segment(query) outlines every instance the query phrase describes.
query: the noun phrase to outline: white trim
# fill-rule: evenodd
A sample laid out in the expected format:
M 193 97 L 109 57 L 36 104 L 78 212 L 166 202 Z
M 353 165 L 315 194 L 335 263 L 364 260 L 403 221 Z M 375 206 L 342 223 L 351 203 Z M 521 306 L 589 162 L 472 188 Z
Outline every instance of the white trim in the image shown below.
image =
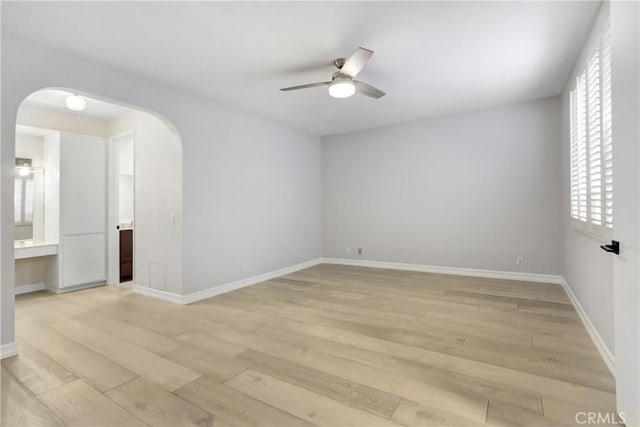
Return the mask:
M 183 296 L 165 291 L 138 285 L 134 284 L 132 288 L 133 292 L 139 294 L 175 304 L 184 304 L 183 300 Z
M 422 272 L 453 275 L 458 275 L 476 277 L 510 280 L 535 282 L 557 284 L 562 284 L 563 280 L 562 276 L 532 273 L 477 269 L 441 266 L 375 261 L 355 259 L 339 258 L 323 258 L 322 263 L 378 268 Z
M 62 294 L 96 287 L 105 286 L 107 282 L 103 281 L 94 282 L 83 284 L 68 286 L 60 288 L 48 288 L 49 291 L 56 294 Z
M 562 286 L 575 308 L 583 324 L 605 364 L 613 376 L 615 377 L 615 358 L 594 326 L 567 282 L 563 279 L 561 283 Z
M 107 169 L 107 203 L 107 282 L 111 285 L 119 283 L 120 264 L 119 263 L 119 234 L 122 229 L 118 228 L 119 224 L 119 217 L 118 213 L 119 205 L 119 177 L 120 173 L 119 156 L 119 146 L 115 145 L 115 141 L 128 137 L 133 140 L 134 148 L 133 160 L 134 164 L 134 202 L 135 200 L 135 139 L 136 141 L 135 129 L 130 129 L 108 137 L 107 146 L 107 158 L 108 162 Z M 133 227 L 133 251 L 135 255 L 136 240 L 135 235 L 135 227 Z M 137 224 L 135 218 L 135 207 L 133 217 L 133 225 Z M 137 258 L 134 256 L 134 273 Z
M 322 263 L 322 259 L 318 258 L 273 271 L 217 286 L 182 296 L 180 295 L 137 285 L 133 285 L 133 292 L 143 295 L 159 299 L 164 301 L 182 305 L 189 304 L 205 299 L 259 283 L 317 265 Z
M 280 269 L 236 281 L 189 294 L 183 296 L 183 304 L 188 304 L 245 287 L 259 283 L 281 276 L 314 266 L 322 263 L 322 259 L 320 258 L 315 259 Z
M 0 359 L 4 359 L 10 357 L 18 355 L 16 341 L 9 343 L 1 345 L 0 346 Z
M 45 290 L 46 288 L 45 283 L 41 282 L 40 283 L 36 283 L 21 285 L 16 285 L 14 294 L 17 295 Z

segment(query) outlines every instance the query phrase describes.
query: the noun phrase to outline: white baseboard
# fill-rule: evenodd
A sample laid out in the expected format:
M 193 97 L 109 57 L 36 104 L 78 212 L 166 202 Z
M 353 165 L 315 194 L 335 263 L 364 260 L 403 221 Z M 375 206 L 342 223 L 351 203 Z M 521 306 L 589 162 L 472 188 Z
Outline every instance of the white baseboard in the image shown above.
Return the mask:
M 15 288 L 15 295 L 19 295 L 32 292 L 41 291 L 46 289 L 45 283 L 40 282 L 42 283 L 37 283 L 21 285 L 16 285 Z
M 515 272 L 492 270 L 488 270 L 465 268 L 404 263 L 376 261 L 342 258 L 322 258 L 322 263 L 378 268 L 422 272 L 441 274 L 466 276 L 488 278 L 510 280 L 558 284 L 562 284 L 563 280 L 562 276 L 558 275 L 553 275 L 519 272 Z
M 185 295 L 180 295 L 137 285 L 133 285 L 133 292 L 165 301 L 177 304 L 185 305 L 232 291 L 262 282 L 316 265 L 322 262 L 320 258 L 318 258 L 291 266 L 232 282 Z
M 193 293 L 183 296 L 183 304 L 189 304 L 201 300 L 249 286 L 291 273 L 317 265 L 322 263 L 322 259 L 318 258 L 270 272 L 254 276 L 218 286 Z
M 17 355 L 17 346 L 15 342 L 11 342 L 11 343 L 0 345 L 0 359 L 3 359 Z
M 176 304 L 188 304 L 246 287 L 323 263 L 391 269 L 446 274 L 512 280 L 561 284 L 563 280 L 561 276 L 527 273 L 497 271 L 450 267 L 424 265 L 339 258 L 319 258 L 270 272 L 231 282 L 186 295 L 180 295 L 137 285 L 133 285 L 133 292 Z
M 557 284 L 562 286 L 575 308 L 585 328 L 589 334 L 608 369 L 615 377 L 615 359 L 593 325 L 569 286 L 562 276 L 556 275 L 461 268 L 453 267 L 376 261 L 340 258 L 319 258 L 270 272 L 254 276 L 182 296 L 164 291 L 133 285 L 133 292 L 177 304 L 188 304 L 229 292 L 314 266 L 322 263 L 399 270 L 499 279 Z
M 615 358 L 594 326 L 567 282 L 563 279 L 561 284 L 566 293 L 574 306 L 583 324 L 605 364 L 613 376 L 615 377 Z
M 53 293 L 58 294 L 62 294 L 96 287 L 105 286 L 107 282 L 103 281 L 94 282 L 83 284 L 70 286 L 62 288 L 49 288 L 48 290 Z
M 132 288 L 133 292 L 139 294 L 175 304 L 183 304 L 182 300 L 183 296 L 176 294 L 143 286 L 137 285 L 134 284 Z

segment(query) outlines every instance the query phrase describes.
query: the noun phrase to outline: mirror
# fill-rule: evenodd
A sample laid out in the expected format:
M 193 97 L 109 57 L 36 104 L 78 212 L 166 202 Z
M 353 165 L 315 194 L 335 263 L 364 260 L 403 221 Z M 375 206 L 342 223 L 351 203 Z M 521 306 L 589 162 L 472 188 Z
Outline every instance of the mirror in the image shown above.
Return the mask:
M 44 136 L 21 132 L 16 132 L 16 152 L 14 186 L 14 240 L 44 240 L 43 226 L 44 222 Z

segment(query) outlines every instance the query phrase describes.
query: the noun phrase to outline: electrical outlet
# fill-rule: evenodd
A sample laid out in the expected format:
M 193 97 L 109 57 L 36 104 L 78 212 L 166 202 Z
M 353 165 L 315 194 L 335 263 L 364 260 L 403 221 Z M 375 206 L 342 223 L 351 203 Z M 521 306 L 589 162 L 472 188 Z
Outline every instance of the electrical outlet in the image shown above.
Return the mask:
M 345 254 L 349 254 L 351 253 L 351 249 L 348 245 L 346 248 L 345 246 Z
M 241 267 L 242 272 L 247 272 L 248 268 L 248 264 L 247 263 L 243 263 L 242 262 Z
M 357 254 L 360 255 L 364 254 L 363 253 L 363 249 L 362 248 L 358 248 L 357 250 Z
M 517 257 L 516 260 L 516 264 L 519 265 L 523 265 L 525 262 L 524 257 Z

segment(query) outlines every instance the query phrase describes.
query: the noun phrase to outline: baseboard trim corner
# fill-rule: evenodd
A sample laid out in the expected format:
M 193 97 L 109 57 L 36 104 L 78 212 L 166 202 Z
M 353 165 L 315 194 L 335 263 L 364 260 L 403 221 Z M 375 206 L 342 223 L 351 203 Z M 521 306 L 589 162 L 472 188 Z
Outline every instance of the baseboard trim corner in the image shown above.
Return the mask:
M 18 355 L 16 341 L 9 343 L 1 345 L 0 346 L 0 359 L 4 359 L 10 357 Z
M 15 288 L 15 295 L 20 295 L 33 292 L 42 291 L 46 289 L 45 283 L 41 282 L 40 283 L 36 283 L 21 285 L 16 285 Z
M 323 263 L 332 264 L 367 267 L 421 272 L 452 275 L 456 275 L 507 280 L 560 284 L 563 282 L 562 276 L 554 275 L 532 273 L 491 270 L 429 265 L 404 263 L 376 261 L 346 258 L 323 258 Z
M 183 304 L 182 299 L 183 297 L 180 295 L 165 291 L 147 287 L 138 285 L 133 285 L 132 290 L 133 292 L 141 295 L 150 297 L 164 301 L 176 304 Z
M 615 378 L 615 358 L 609 349 L 593 324 L 569 285 L 567 281 L 563 278 L 561 284 L 567 295 L 571 301 L 582 323 L 589 335 L 605 364 L 614 378 Z
M 246 287 L 301 270 L 317 265 L 322 263 L 322 258 L 318 258 L 269 272 L 246 278 L 206 289 L 182 296 L 182 304 L 190 304 L 205 299 Z

